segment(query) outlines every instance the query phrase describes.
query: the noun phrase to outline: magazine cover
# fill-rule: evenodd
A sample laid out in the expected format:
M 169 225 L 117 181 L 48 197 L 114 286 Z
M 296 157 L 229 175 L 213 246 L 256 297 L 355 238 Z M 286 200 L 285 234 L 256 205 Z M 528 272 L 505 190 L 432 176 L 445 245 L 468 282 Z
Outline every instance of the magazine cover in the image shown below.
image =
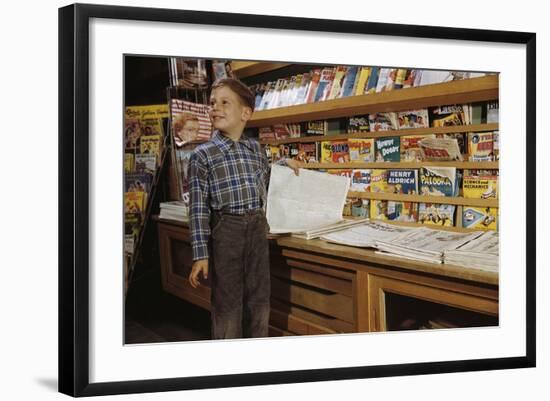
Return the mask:
M 376 138 L 375 141 L 376 162 L 400 162 L 400 137 L 392 137 Z
M 144 119 L 141 119 L 141 127 L 142 135 L 158 135 L 162 136 L 163 134 L 163 130 L 162 119 L 158 118 L 148 118 Z
M 347 72 L 348 67 L 344 66 L 337 66 L 334 74 L 333 81 L 331 86 L 330 91 L 326 99 L 334 99 L 340 96 L 343 86 L 343 82 Z
M 416 204 L 412 202 L 389 201 L 383 200 L 371 200 L 370 215 L 371 219 L 396 221 L 413 222 L 418 221 L 418 209 Z
M 464 125 L 467 123 L 464 109 L 463 105 L 448 105 L 444 106 L 441 106 L 431 109 L 430 117 L 432 125 L 432 127 L 440 127 L 451 126 Z
M 185 59 L 179 57 L 175 59 L 176 63 L 176 70 L 177 86 L 189 89 L 197 89 L 206 87 L 208 84 L 208 76 L 206 66 L 206 61 L 203 59 Z
M 366 66 L 362 66 L 358 72 L 358 76 L 356 84 L 354 90 L 354 95 L 357 96 L 362 95 L 366 93 L 367 84 L 369 76 L 371 71 L 371 67 Z
M 399 129 L 420 128 L 425 128 L 429 127 L 428 113 L 428 109 L 421 109 L 417 110 L 402 111 L 397 113 L 398 127 Z
M 334 79 L 335 73 L 335 68 L 329 68 L 325 68 L 321 70 L 319 82 L 317 86 L 316 92 L 313 101 L 316 102 L 323 101 L 327 99 Z
M 332 162 L 335 163 L 345 163 L 350 161 L 348 140 L 338 140 L 331 142 L 331 146 Z
M 322 141 L 321 144 L 321 162 L 324 163 L 332 163 L 332 145 L 331 141 Z
M 137 213 L 141 214 L 144 210 L 145 198 L 145 193 L 143 192 L 131 191 L 133 192 L 125 192 L 125 207 L 124 209 L 125 213 Z
M 160 104 L 156 105 L 132 106 L 127 106 L 125 109 L 125 118 L 132 118 L 141 120 L 152 119 L 161 119 L 169 117 L 169 108 L 167 104 Z
M 140 153 L 144 154 L 148 154 L 155 155 L 159 161 L 161 150 L 161 135 L 142 135 L 140 139 Z
M 486 132 L 482 133 L 468 133 L 468 152 L 470 161 L 493 161 L 493 132 Z
M 348 140 L 349 158 L 350 162 L 374 162 L 374 138 L 349 138 Z
M 388 179 L 388 170 L 384 169 L 372 169 L 370 177 L 370 191 L 380 193 L 391 193 L 391 189 L 388 184 L 387 177 Z
M 442 204 L 424 203 L 420 203 L 418 207 L 418 221 L 422 224 L 432 225 L 447 226 L 454 226 L 454 217 L 456 206 L 454 205 Z
M 269 140 L 276 139 L 275 136 L 275 132 L 272 126 L 269 126 L 265 127 L 260 127 L 258 130 L 258 139 L 261 140 Z
M 152 181 L 152 175 L 148 173 L 129 173 L 125 175 L 125 192 L 144 192 L 149 193 L 151 189 Z
M 465 171 L 463 179 L 463 197 L 467 198 L 486 199 L 498 199 L 498 175 L 494 174 L 472 174 L 471 171 Z
M 369 201 L 370 200 L 364 199 L 358 199 L 354 198 L 352 199 L 351 200 L 351 216 L 358 217 L 364 217 L 368 218 L 370 214 L 369 211 L 370 206 Z
M 135 172 L 141 172 L 154 173 L 156 169 L 157 161 L 157 156 L 153 154 L 143 154 L 139 153 L 135 155 Z
M 418 194 L 418 170 L 414 169 L 391 169 L 387 171 L 387 180 L 388 188 L 389 192 L 399 194 Z
M 298 143 L 298 154 L 296 158 L 298 160 L 305 163 L 319 163 L 319 157 L 317 151 L 317 143 Z
M 462 219 L 462 224 L 464 228 L 479 229 L 484 229 L 497 230 L 497 224 L 498 210 L 497 208 L 469 207 L 464 206 L 463 210 Z
M 325 120 L 317 120 L 313 121 L 310 121 L 306 122 L 305 127 L 305 135 L 308 136 L 326 135 L 327 133 L 327 121 Z
M 353 169 L 352 171 L 350 191 L 357 192 L 366 192 L 370 191 L 371 177 L 371 169 Z
M 364 133 L 369 132 L 369 122 L 368 115 L 359 116 L 349 117 L 346 131 L 349 133 Z
M 178 99 L 171 99 L 170 103 L 172 134 L 177 148 L 191 141 L 206 141 L 211 138 L 212 130 L 212 125 L 208 114 L 209 106 Z
M 392 112 L 387 113 L 377 113 L 368 115 L 369 119 L 370 132 L 376 132 L 394 130 L 398 130 L 398 125 L 396 113 Z
M 124 156 L 124 172 L 127 173 L 134 171 L 134 154 L 132 153 L 125 153 Z
M 400 162 L 415 162 L 422 161 L 423 159 L 421 148 L 418 142 L 426 138 L 434 138 L 436 135 L 409 135 L 405 136 L 401 136 L 400 143 Z
M 367 81 L 367 85 L 365 91 L 366 94 L 371 94 L 376 92 L 376 89 L 378 81 L 380 71 L 380 67 L 371 67 L 370 73 Z
M 487 123 L 498 123 L 499 121 L 499 102 L 498 100 L 490 102 L 487 102 L 487 115 L 486 120 L 487 118 Z
M 457 173 L 455 167 L 421 167 L 420 172 L 420 192 L 422 195 L 437 196 L 456 196 L 456 189 Z
M 419 143 L 423 159 L 429 161 L 462 161 L 463 159 L 457 140 L 454 138 L 435 138 L 423 138 Z
M 124 125 L 125 123 L 125 132 L 124 136 L 125 140 L 125 149 L 130 150 L 134 150 L 139 148 L 139 140 L 141 136 L 141 131 L 140 120 L 137 118 L 125 118 Z

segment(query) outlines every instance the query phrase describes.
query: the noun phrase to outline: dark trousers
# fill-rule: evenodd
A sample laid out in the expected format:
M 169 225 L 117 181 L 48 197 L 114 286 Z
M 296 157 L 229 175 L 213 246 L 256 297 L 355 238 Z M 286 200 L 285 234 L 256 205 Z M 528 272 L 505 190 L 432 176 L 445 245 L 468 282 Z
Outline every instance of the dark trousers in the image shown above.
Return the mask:
M 211 263 L 212 291 L 211 305 L 212 329 L 212 339 L 220 339 L 251 337 L 267 337 L 268 331 L 270 290 L 269 247 L 267 236 L 269 229 L 264 213 L 260 211 L 238 216 L 213 212 L 211 237 L 212 241 Z

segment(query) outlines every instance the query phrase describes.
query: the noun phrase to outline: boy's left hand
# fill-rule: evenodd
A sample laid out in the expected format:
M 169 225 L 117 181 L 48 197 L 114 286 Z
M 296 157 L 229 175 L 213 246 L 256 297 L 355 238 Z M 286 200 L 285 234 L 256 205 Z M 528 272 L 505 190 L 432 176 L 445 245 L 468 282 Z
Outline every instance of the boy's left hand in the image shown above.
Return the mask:
M 299 174 L 299 169 L 302 165 L 302 163 L 294 159 L 288 159 L 285 161 L 287 166 L 293 170 L 296 176 L 300 175 Z

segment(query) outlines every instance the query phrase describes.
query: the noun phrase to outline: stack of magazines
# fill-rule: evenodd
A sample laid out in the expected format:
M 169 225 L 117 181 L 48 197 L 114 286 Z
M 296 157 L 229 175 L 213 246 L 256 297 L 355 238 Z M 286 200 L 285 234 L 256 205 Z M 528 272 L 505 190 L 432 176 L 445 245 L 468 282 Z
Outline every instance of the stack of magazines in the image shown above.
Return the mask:
M 497 232 L 493 231 L 487 231 L 482 235 L 458 248 L 453 250 L 448 250 L 444 252 L 444 263 L 451 264 L 491 271 L 498 271 L 499 261 L 499 237 Z
M 163 219 L 173 220 L 183 222 L 189 222 L 189 209 L 184 201 L 173 201 L 171 202 L 160 202 L 160 218 Z

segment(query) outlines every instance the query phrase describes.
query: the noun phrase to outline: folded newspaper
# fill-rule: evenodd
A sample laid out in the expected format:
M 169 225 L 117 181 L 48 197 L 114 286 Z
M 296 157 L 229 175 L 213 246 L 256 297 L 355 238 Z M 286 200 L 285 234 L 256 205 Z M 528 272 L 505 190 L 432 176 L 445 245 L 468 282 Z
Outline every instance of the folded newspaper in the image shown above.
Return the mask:
M 457 265 L 491 271 L 498 271 L 499 265 L 499 236 L 497 232 L 493 231 L 487 231 L 482 235 L 458 248 L 453 250 L 448 250 L 444 252 L 444 263 Z
M 160 213 L 159 218 L 164 219 L 186 222 L 189 221 L 189 209 L 184 201 L 174 201 L 170 202 L 160 202 Z
M 468 233 L 444 231 L 421 227 L 416 229 L 407 231 L 390 241 L 377 240 L 375 245 L 381 254 L 401 257 L 435 263 L 443 263 L 443 256 L 445 251 L 453 250 L 479 237 L 484 232 L 478 231 Z
M 298 176 L 288 167 L 273 165 L 271 169 L 270 182 L 267 199 L 267 210 L 266 214 L 271 233 L 277 234 L 282 233 L 305 233 L 335 225 L 343 221 L 342 213 L 351 180 L 347 177 L 333 175 L 301 168 Z
M 356 226 L 340 231 L 333 233 L 329 233 L 321 236 L 321 239 L 330 242 L 345 245 L 360 247 L 376 247 L 376 240 L 382 240 L 390 242 L 403 233 L 410 230 L 414 230 L 415 228 L 392 225 L 386 223 L 374 221 L 367 221 L 360 225 Z

